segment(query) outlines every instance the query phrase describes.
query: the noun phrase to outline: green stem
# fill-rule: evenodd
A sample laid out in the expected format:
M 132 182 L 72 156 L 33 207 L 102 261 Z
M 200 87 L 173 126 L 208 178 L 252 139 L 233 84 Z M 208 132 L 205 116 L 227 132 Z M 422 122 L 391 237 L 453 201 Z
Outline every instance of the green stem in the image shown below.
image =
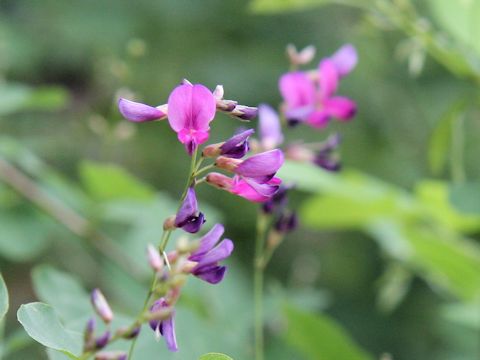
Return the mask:
M 263 291 L 264 275 L 263 256 L 265 237 L 265 232 L 267 223 L 265 215 L 259 210 L 257 217 L 255 252 L 254 257 L 254 326 L 255 348 L 255 360 L 264 360 L 264 347 L 263 324 Z

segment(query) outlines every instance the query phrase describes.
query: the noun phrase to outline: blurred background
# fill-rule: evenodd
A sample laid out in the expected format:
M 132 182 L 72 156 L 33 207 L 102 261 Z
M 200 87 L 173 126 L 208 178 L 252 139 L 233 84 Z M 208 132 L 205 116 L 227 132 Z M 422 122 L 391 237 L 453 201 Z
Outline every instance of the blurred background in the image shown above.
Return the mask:
M 319 141 L 336 131 L 343 136 L 341 155 L 345 171 L 335 176 L 305 164 L 287 164 L 280 177 L 297 184 L 291 206 L 299 210 L 301 228 L 288 236 L 275 255 L 267 272 L 267 359 L 387 359 L 390 353 L 394 360 L 429 359 L 469 360 L 480 358 L 480 169 L 479 165 L 480 2 L 476 0 L 380 0 L 376 1 L 278 0 L 129 1 L 119 0 L 52 1 L 2 0 L 0 8 L 0 268 L 10 293 L 10 310 L 5 319 L 0 356 L 6 359 L 65 359 L 30 339 L 16 320 L 16 311 L 23 302 L 40 301 L 52 304 L 68 329 L 81 330 L 91 312 L 87 292 L 98 285 L 126 320 L 141 308 L 149 272 L 144 259 L 145 244 L 159 241 L 162 219 L 174 212 L 189 165 L 183 147 L 165 122 L 134 125 L 123 120 L 115 107 L 119 95 L 151 104 L 164 104 L 170 92 L 184 77 L 212 88 L 223 83 L 226 97 L 251 106 L 280 103 L 277 79 L 289 69 L 284 47 L 291 42 L 301 48 L 312 43 L 318 49 L 315 63 L 347 42 L 355 45 L 359 53 L 359 65 L 342 83 L 341 93 L 358 101 L 359 113 L 351 123 L 334 123 L 322 132 L 299 126 L 287 131 L 287 140 Z M 190 280 L 178 309 L 177 336 L 181 352 L 171 356 L 146 328 L 139 341 L 138 358 L 193 359 L 208 351 L 224 352 L 237 359 L 252 359 L 251 276 L 256 205 L 204 186 L 197 194 L 210 225 L 221 220 L 236 245 L 228 277 L 216 287 Z M 231 135 L 241 123 L 220 114 L 212 125 L 211 142 L 219 142 Z

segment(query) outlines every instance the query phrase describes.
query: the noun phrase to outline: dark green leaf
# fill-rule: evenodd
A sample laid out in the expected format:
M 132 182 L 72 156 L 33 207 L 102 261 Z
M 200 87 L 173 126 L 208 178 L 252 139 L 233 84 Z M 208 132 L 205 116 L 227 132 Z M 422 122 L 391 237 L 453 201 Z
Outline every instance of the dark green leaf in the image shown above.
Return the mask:
M 304 354 L 310 359 L 319 360 L 328 360 L 332 359 L 339 360 L 362 360 L 373 359 L 370 355 L 360 348 L 337 323 L 325 315 L 321 314 L 313 314 L 302 311 L 289 306 L 285 310 L 288 326 L 285 336 L 285 340 Z
M 29 303 L 31 304 L 21 305 L 17 313 L 18 320 L 22 325 L 29 336 L 46 347 L 60 351 L 72 359 L 79 359 L 77 355 L 81 353 L 82 339 L 82 335 L 65 329 L 52 307 L 46 304 L 40 303 Z

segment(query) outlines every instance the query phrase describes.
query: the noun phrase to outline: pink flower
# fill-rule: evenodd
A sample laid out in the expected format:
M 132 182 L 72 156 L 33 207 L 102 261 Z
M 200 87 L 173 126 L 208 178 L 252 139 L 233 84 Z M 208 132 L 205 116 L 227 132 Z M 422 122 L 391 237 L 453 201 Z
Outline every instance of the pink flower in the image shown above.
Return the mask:
M 285 102 L 285 115 L 288 121 L 292 124 L 299 122 L 305 122 L 314 127 L 321 128 L 325 127 L 329 122 L 332 117 L 342 120 L 350 120 L 356 113 L 356 103 L 346 97 L 336 96 L 339 80 L 350 72 L 355 66 L 357 62 L 357 54 L 355 48 L 351 45 L 346 45 L 341 48 L 329 58 L 324 58 L 320 63 L 318 69 L 318 81 L 304 72 L 298 71 L 285 74 L 280 78 L 279 85 L 280 91 Z
M 216 99 L 210 90 L 201 84 L 192 84 L 185 80 L 182 85 L 177 86 L 170 95 L 168 100 L 168 104 L 155 107 L 121 98 L 118 103 L 119 109 L 121 113 L 126 119 L 136 122 L 143 122 L 163 119 L 168 115 L 168 120 L 171 127 L 177 134 L 179 140 L 185 147 L 190 156 L 198 146 L 208 140 L 210 127 L 209 124 L 214 119 L 216 111 Z

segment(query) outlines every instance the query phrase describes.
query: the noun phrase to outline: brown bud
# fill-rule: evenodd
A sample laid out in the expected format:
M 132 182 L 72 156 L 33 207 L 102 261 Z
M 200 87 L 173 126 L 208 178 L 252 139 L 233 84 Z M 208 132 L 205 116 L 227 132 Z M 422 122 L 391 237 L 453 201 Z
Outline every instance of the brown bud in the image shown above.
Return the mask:
M 173 215 L 169 217 L 164 221 L 163 226 L 164 231 L 171 230 L 175 229 L 176 228 L 175 223 L 176 216 L 174 215 Z

